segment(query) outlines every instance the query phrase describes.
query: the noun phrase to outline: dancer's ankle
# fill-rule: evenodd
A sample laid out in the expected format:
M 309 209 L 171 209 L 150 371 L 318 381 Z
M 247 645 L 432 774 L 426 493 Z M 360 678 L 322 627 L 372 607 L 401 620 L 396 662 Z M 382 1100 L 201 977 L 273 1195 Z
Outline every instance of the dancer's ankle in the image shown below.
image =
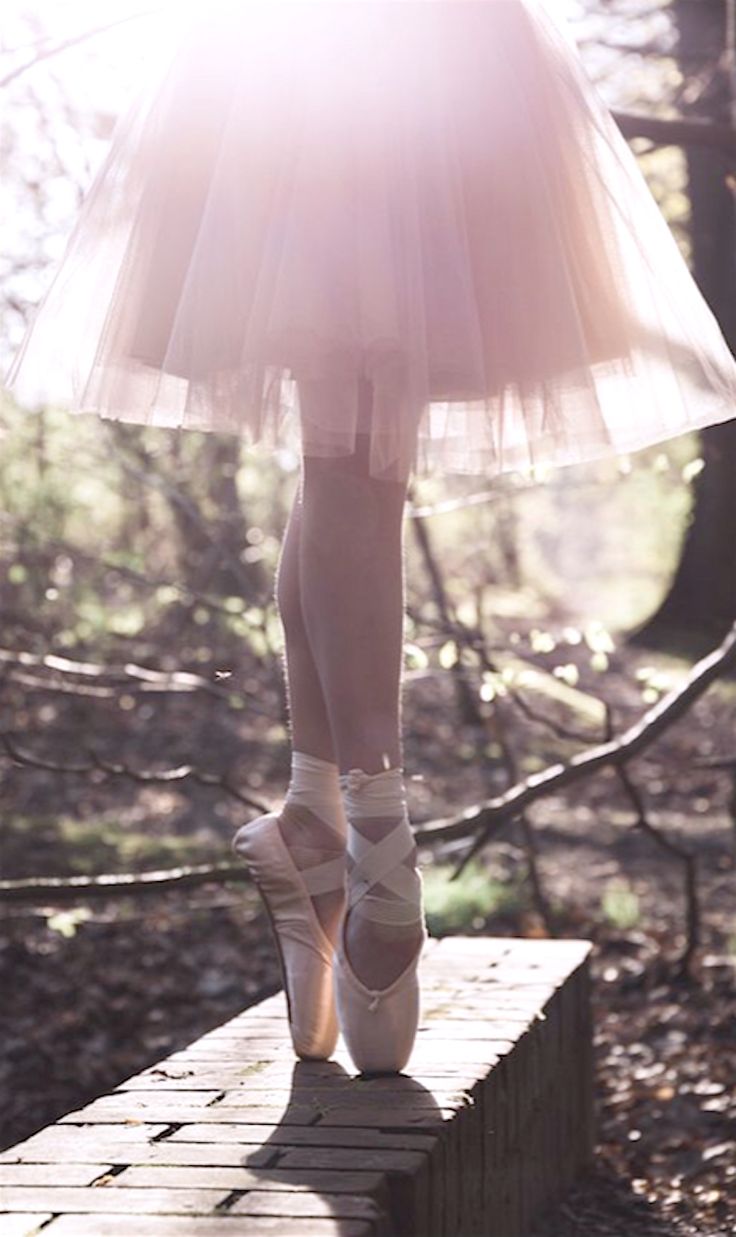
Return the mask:
M 387 987 L 410 963 L 425 935 L 421 876 L 416 866 L 417 850 L 409 820 L 402 769 L 394 768 L 373 775 L 357 768 L 340 775 L 348 822 L 348 902 L 345 927 L 345 942 L 348 958 L 356 974 L 369 988 Z M 381 947 L 389 942 L 392 947 L 389 951 Z
M 323 827 L 323 833 L 327 831 L 333 835 L 332 841 L 344 845 L 347 837 L 347 820 L 342 798 L 337 764 L 294 749 L 291 758 L 291 776 L 284 802 L 285 816 L 308 822 L 309 817 L 317 818 Z
M 339 786 L 337 765 L 295 750 L 292 754 L 292 770 L 290 784 L 279 817 L 279 829 L 295 867 L 304 871 L 338 855 L 346 856 L 347 822 Z M 313 896 L 314 909 L 328 937 L 334 941 L 344 909 L 344 888 L 337 888 Z

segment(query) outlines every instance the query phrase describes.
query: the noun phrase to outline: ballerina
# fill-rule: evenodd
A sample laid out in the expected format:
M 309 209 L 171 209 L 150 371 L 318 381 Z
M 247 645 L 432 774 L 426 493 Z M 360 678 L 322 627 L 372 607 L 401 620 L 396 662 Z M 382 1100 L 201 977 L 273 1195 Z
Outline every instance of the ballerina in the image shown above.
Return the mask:
M 566 28 L 540 0 L 232 0 L 188 16 L 163 73 L 122 116 L 61 262 L 8 375 L 7 386 L 28 410 L 52 402 L 78 413 L 145 424 L 237 434 L 255 454 L 290 447 L 301 455 L 301 477 L 280 555 L 276 592 L 286 645 L 292 749 L 291 781 L 282 809 L 243 825 L 234 842 L 262 892 L 279 946 L 294 1050 L 300 1057 L 329 1057 L 340 1029 L 358 1070 L 397 1071 L 410 1061 L 420 1012 L 418 968 L 426 935 L 421 877 L 408 811 L 401 733 L 404 507 L 411 476 L 476 475 L 573 463 L 639 449 L 735 415 L 736 363 L 611 115 L 589 80 Z

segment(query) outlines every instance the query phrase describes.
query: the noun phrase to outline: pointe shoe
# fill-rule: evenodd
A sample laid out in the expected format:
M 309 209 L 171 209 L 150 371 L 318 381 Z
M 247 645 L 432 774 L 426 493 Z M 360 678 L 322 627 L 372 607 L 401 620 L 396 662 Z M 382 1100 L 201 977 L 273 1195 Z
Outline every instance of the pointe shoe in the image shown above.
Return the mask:
M 420 1015 L 420 989 L 417 970 L 424 944 L 428 936 L 420 900 L 418 908 L 416 882 L 422 877 L 402 863 L 411 844 L 407 839 L 405 823 L 401 822 L 375 845 L 361 836 L 358 842 L 360 855 L 353 868 L 348 886 L 348 906 L 340 926 L 335 954 L 335 985 L 338 1020 L 349 1053 L 358 1070 L 365 1073 L 392 1073 L 401 1071 L 409 1060 L 415 1039 Z M 380 882 L 400 895 L 396 901 L 370 894 L 367 916 L 377 922 L 402 924 L 422 922 L 422 937 L 414 958 L 392 983 L 382 989 L 372 989 L 366 986 L 355 973 L 347 955 L 345 933 L 347 918 L 352 907 L 365 896 L 373 885 Z
M 296 1055 L 303 1059 L 327 1059 L 334 1051 L 339 1033 L 334 996 L 333 960 L 334 942 L 329 939 L 315 911 L 311 896 L 344 887 L 346 860 L 342 855 L 304 870 L 297 869 L 283 838 L 277 813 L 268 813 L 242 826 L 233 839 L 232 849 L 245 860 L 264 904 L 277 948 L 286 998 L 291 1038 Z

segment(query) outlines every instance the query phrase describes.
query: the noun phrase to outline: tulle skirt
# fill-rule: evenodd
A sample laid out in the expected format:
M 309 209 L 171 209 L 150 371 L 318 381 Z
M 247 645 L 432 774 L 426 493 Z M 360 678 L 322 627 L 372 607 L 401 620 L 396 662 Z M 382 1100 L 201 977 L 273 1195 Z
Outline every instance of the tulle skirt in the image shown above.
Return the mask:
M 107 157 L 86 198 L 74 234 L 6 381 L 21 405 L 51 403 L 132 423 L 235 433 L 264 452 L 284 447 L 324 457 L 352 454 L 358 433 L 369 433 L 370 473 L 388 480 L 437 473 L 482 475 L 629 452 L 736 415 L 736 364 L 625 142 L 585 72 L 568 32 L 540 0 L 216 0 L 185 26 L 165 68 L 118 123 Z

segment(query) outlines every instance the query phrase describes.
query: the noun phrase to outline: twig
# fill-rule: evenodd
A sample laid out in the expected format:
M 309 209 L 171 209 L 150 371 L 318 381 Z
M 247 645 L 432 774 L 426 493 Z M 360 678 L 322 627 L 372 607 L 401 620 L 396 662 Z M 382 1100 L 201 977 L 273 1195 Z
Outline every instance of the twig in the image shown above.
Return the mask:
M 404 512 L 408 519 L 427 519 L 436 516 L 450 514 L 477 506 L 492 506 L 503 501 L 509 502 L 540 488 L 538 480 L 521 480 L 517 482 L 498 483 L 495 488 L 483 490 L 449 499 L 444 499 L 431 504 L 417 505 L 412 501 L 407 501 Z M 552 479 L 545 480 L 545 489 L 547 493 L 563 492 L 569 495 L 571 491 L 581 494 L 599 492 L 604 483 L 599 480 L 579 480 L 567 479 L 563 482 Z M 518 474 L 507 474 L 514 477 Z
M 638 137 L 646 138 L 657 145 L 703 146 L 717 149 L 729 154 L 736 154 L 736 127 L 706 120 L 673 118 L 667 119 L 630 112 L 613 111 L 612 115 L 627 140 Z
M 443 626 L 447 632 L 449 638 L 456 638 L 458 634 L 463 639 L 463 628 L 454 617 L 446 591 L 441 570 L 434 552 L 429 531 L 423 519 L 416 517 L 412 526 L 418 548 L 423 560 L 430 581 L 433 598 Z M 482 725 L 482 719 L 476 696 L 468 682 L 466 668 L 459 658 L 451 668 L 458 694 L 458 700 L 463 720 L 472 725 Z
M 85 762 L 67 763 L 36 756 L 20 748 L 10 733 L 0 731 L 0 744 L 17 764 L 52 772 L 79 775 L 89 775 L 95 772 L 102 772 L 110 776 L 125 778 L 140 784 L 171 784 L 188 781 L 210 788 L 214 787 L 243 804 L 253 808 L 263 814 L 269 811 L 270 807 L 248 793 L 237 789 L 225 776 L 200 770 L 190 764 L 155 772 L 148 770 L 135 770 L 122 763 L 108 761 L 89 749 L 85 749 L 88 758 Z
M 701 940 L 701 917 L 698 884 L 697 856 L 675 843 L 655 827 L 648 818 L 642 794 L 624 767 L 617 767 L 616 772 L 617 778 L 629 799 L 636 814 L 635 826 L 652 838 L 659 847 L 675 858 L 683 865 L 686 912 L 686 946 L 678 962 L 678 969 L 681 976 L 690 975 L 693 961 Z
M 609 766 L 619 767 L 643 752 L 670 726 L 683 715 L 714 681 L 736 662 L 736 623 L 721 645 L 695 665 L 684 686 L 667 694 L 617 739 L 608 741 L 578 753 L 565 764 L 556 764 L 518 783 L 508 791 L 479 805 L 468 808 L 457 817 L 428 826 L 418 831 L 418 839 L 427 844 L 436 839 L 462 838 L 475 833 L 475 839 L 449 879 L 457 879 L 467 864 L 486 844 L 498 821 L 516 816 L 529 804 Z
M 531 821 L 527 812 L 521 811 L 518 816 L 521 828 L 528 875 L 535 909 L 541 918 L 550 937 L 557 935 L 551 906 L 544 889 L 538 862 L 537 841 Z M 503 725 L 502 709 L 496 702 L 496 714 L 501 723 L 497 728 L 497 735 L 508 777 L 512 784 L 518 780 L 518 771 L 517 762 Z
M 39 64 L 69 49 L 82 44 L 99 35 L 104 34 L 123 24 L 141 17 L 148 16 L 162 6 L 158 4 L 120 17 L 111 22 L 85 30 L 78 34 L 54 44 L 44 50 L 39 51 L 31 58 L 23 62 L 0 79 L 0 89 L 7 87 L 25 73 Z
M 466 808 L 454 817 L 432 821 L 415 829 L 416 840 L 421 845 L 473 837 L 473 842 L 449 879 L 457 879 L 467 864 L 487 843 L 505 821 L 517 817 L 525 807 L 608 766 L 619 767 L 643 752 L 699 698 L 716 679 L 736 662 L 736 629 L 736 624 L 719 647 L 696 664 L 684 686 L 667 694 L 617 739 L 612 739 L 579 752 L 565 764 L 558 763 L 517 783 L 502 794 Z M 88 774 L 95 770 L 145 783 L 192 780 L 209 787 L 215 786 L 263 813 L 269 808 L 240 791 L 219 775 L 203 772 L 190 765 L 158 773 L 135 771 L 122 764 L 108 763 L 90 752 L 88 763 L 71 765 L 41 759 L 21 750 L 9 733 L 0 731 L 0 742 L 17 763 L 64 773 Z
M 680 847 L 654 826 L 649 819 L 645 807 L 643 794 L 634 783 L 628 771 L 622 766 L 616 769 L 616 775 L 636 814 L 635 825 L 648 835 L 664 850 L 684 865 L 684 885 L 686 908 L 686 947 L 678 963 L 678 971 L 681 976 L 691 974 L 691 966 L 701 938 L 700 926 L 701 918 L 697 876 L 697 858 L 684 848 Z M 606 703 L 605 722 L 607 737 L 612 739 L 614 731 L 612 708 Z
M 111 458 L 127 473 L 145 486 L 163 495 L 169 503 L 187 518 L 196 528 L 203 541 L 207 543 L 215 557 L 228 569 L 241 585 L 244 595 L 248 596 L 251 590 L 251 581 L 243 563 L 228 547 L 224 546 L 195 502 L 176 483 L 152 466 L 150 457 L 142 444 L 138 445 L 138 458 L 143 463 L 133 462 L 130 458 L 130 451 L 126 452 L 115 425 L 104 426 L 109 445 Z
M 59 537 L 45 539 L 43 546 L 44 555 L 50 551 L 89 563 L 107 573 L 114 573 L 141 586 L 152 591 L 160 589 L 170 590 L 177 593 L 184 602 L 203 607 L 213 612 L 232 617 L 232 611 L 222 601 L 211 595 L 195 589 L 184 583 L 162 576 L 151 576 L 99 554 L 86 551 L 79 546 Z M 31 555 L 27 547 L 24 552 L 24 561 L 28 562 Z
M 175 869 L 131 874 L 68 877 L 64 878 L 33 878 L 22 880 L 0 880 L 0 903 L 32 903 L 37 905 L 45 901 L 56 904 L 113 896 L 156 893 L 172 889 L 187 889 L 210 883 L 248 882 L 251 878 L 247 867 L 235 864 L 216 865 L 202 865 L 181 866 Z
M 250 710 L 266 716 L 271 715 L 254 701 L 255 693 L 210 681 L 201 675 L 186 671 L 161 671 L 131 662 L 107 666 L 99 663 L 80 661 L 54 654 L 37 654 L 22 650 L 0 649 L 0 666 L 7 667 L 5 682 L 14 682 L 33 688 L 84 695 L 97 695 L 107 697 L 115 694 L 115 688 L 122 688 L 129 694 L 137 692 L 186 693 L 203 692 L 225 701 L 235 698 Z M 111 684 L 96 685 L 92 688 L 83 688 L 78 685 L 41 679 L 26 673 L 26 666 L 47 670 L 63 676 L 70 675 L 89 680 L 112 680 Z

